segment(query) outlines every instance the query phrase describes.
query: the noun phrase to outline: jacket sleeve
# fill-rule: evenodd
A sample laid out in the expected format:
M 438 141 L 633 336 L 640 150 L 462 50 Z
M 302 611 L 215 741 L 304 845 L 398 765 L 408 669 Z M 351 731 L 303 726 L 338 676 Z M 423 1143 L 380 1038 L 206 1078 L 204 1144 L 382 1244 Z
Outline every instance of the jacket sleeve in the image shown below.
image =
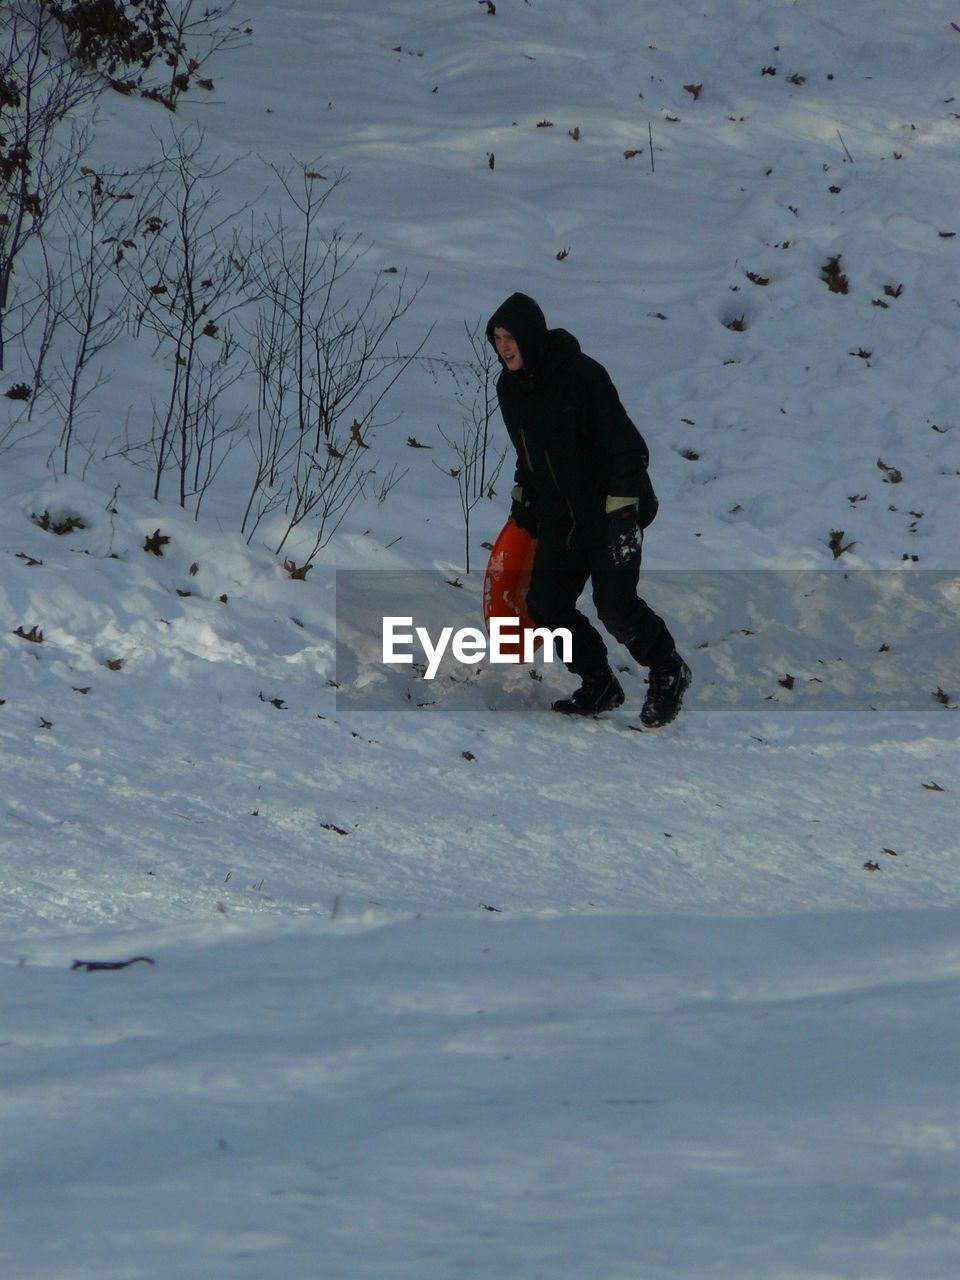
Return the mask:
M 592 426 L 595 445 L 599 452 L 607 496 L 617 498 L 637 498 L 639 524 L 645 528 L 656 515 L 658 505 L 648 473 L 649 451 L 645 440 L 628 415 L 606 370 L 592 361 L 586 381 L 588 415 Z
M 499 382 L 497 387 L 498 403 L 507 433 L 516 454 L 516 463 L 513 489 L 511 495 L 515 501 L 521 501 L 531 505 L 536 503 L 538 495 L 537 487 L 523 457 L 519 429 L 513 421 L 507 397 L 503 393 Z
M 536 503 L 538 495 L 537 487 L 530 474 L 523 462 L 519 450 L 517 456 L 517 463 L 514 475 L 514 483 L 512 494 L 512 498 L 529 503 Z

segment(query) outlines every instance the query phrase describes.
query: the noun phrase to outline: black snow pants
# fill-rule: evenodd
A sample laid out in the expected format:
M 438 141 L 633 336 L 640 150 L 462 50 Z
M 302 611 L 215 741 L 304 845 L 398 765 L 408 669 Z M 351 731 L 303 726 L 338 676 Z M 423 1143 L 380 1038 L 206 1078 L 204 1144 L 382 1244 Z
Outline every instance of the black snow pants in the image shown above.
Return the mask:
M 664 621 L 637 594 L 641 555 L 624 564 L 615 564 L 606 545 L 569 550 L 559 538 L 541 537 L 538 541 L 526 603 L 531 618 L 537 626 L 569 629 L 572 637 L 572 659 L 568 669 L 582 679 L 602 672 L 607 666 L 607 647 L 597 630 L 575 606 L 589 579 L 598 618 L 609 634 L 624 645 L 638 664 L 658 667 L 674 653 L 675 643 Z

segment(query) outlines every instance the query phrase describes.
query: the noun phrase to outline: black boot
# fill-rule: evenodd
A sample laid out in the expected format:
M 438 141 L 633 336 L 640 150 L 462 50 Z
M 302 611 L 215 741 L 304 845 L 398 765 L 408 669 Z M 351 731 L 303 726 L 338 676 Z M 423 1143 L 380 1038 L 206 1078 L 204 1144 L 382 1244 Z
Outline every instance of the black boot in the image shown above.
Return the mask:
M 661 727 L 673 721 L 681 709 L 683 695 L 692 682 L 692 673 L 686 664 L 675 651 L 670 658 L 650 669 L 647 697 L 640 715 L 641 722 L 647 727 Z
M 556 701 L 552 704 L 552 709 L 563 714 L 586 716 L 594 716 L 620 706 L 624 700 L 624 692 L 612 670 L 607 665 L 606 669 L 595 675 L 585 676 L 579 689 L 574 692 L 570 698 Z

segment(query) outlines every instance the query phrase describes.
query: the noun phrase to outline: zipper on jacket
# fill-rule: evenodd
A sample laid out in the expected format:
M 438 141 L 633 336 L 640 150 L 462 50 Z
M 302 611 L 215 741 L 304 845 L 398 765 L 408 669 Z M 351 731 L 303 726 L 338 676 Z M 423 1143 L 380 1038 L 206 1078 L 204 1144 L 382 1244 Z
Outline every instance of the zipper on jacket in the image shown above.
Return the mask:
M 530 457 L 525 435 L 524 431 L 521 429 L 519 434 L 529 474 L 533 478 L 534 471 Z
M 569 552 L 571 548 L 572 539 L 576 526 L 576 518 L 573 507 L 568 496 L 561 488 L 558 482 L 548 451 L 544 448 L 544 456 L 553 481 L 557 491 L 564 498 L 571 518 L 571 525 L 566 542 L 566 548 Z

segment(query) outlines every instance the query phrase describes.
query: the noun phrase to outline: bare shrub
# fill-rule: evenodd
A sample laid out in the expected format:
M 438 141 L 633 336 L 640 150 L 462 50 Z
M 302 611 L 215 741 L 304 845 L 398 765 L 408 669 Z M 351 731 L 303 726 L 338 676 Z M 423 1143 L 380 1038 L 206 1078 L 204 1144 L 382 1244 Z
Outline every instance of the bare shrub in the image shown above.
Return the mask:
M 167 386 L 162 401 L 153 400 L 149 433 L 145 439 L 129 441 L 122 453 L 153 468 L 153 496 L 159 499 L 166 473 L 173 471 L 180 507 L 192 505 L 195 512 L 234 444 L 243 422 L 243 414 L 222 415 L 221 402 L 225 392 L 244 374 L 245 360 L 229 325 L 229 317 L 249 300 L 243 289 L 247 249 L 236 226 L 244 209 L 221 210 L 222 198 L 215 184 L 227 167 L 203 157 L 203 134 L 178 134 L 164 144 L 162 159 L 136 209 L 133 235 L 117 265 L 130 302 L 130 321 L 135 337 L 145 333 L 154 337 L 154 351 L 167 373 Z
M 15 0 L 0 6 L 0 369 L 4 368 L 5 340 L 12 312 L 22 312 L 23 300 L 16 289 L 16 267 L 26 246 L 43 233 L 44 227 L 62 200 L 65 187 L 77 171 L 88 136 L 82 121 L 67 121 L 70 114 L 95 97 L 98 90 L 66 56 L 58 52 L 51 5 L 44 0 Z M 19 332 L 27 324 L 21 313 Z
M 456 401 L 460 409 L 460 419 L 455 429 L 437 428 L 452 454 L 455 465 L 433 464 L 457 483 L 464 526 L 464 547 L 465 573 L 471 572 L 470 537 L 472 512 L 481 499 L 495 496 L 494 488 L 507 456 L 507 446 L 498 452 L 492 448 L 491 425 L 497 405 L 495 383 L 500 366 L 485 335 L 483 320 L 472 326 L 464 325 L 471 356 L 463 361 L 444 360 L 439 364 L 454 381 Z
M 307 563 L 325 546 L 355 502 L 372 486 L 381 503 L 396 480 L 396 473 L 377 478 L 376 434 L 384 401 L 425 344 L 428 335 L 408 354 L 392 344 L 393 332 L 419 294 L 402 273 L 378 272 L 371 284 L 361 284 L 359 266 L 366 253 L 358 235 L 346 236 L 340 227 L 322 227 L 326 203 L 347 179 L 342 172 L 328 178 L 314 165 L 300 163 L 289 169 L 270 166 L 295 214 L 292 223 L 279 213 L 249 260 L 248 285 L 258 304 L 248 335 L 248 351 L 258 379 L 257 417 L 250 435 L 254 456 L 254 470 L 242 528 L 249 541 L 267 516 L 282 512 L 281 529 L 275 550 L 278 555 L 296 529 L 307 524 L 313 540 Z
M 69 54 L 79 68 L 100 74 L 110 86 L 124 93 L 138 92 L 175 111 L 180 97 L 194 87 L 209 91 L 214 87 L 204 68 L 216 53 L 243 43 L 252 32 L 249 27 L 227 21 L 235 6 L 233 0 L 211 7 L 200 7 L 192 0 L 169 4 L 168 0 L 74 0 L 72 4 L 56 3 L 49 6 L 52 15 L 62 27 Z M 154 68 L 162 68 L 161 77 L 149 75 Z

